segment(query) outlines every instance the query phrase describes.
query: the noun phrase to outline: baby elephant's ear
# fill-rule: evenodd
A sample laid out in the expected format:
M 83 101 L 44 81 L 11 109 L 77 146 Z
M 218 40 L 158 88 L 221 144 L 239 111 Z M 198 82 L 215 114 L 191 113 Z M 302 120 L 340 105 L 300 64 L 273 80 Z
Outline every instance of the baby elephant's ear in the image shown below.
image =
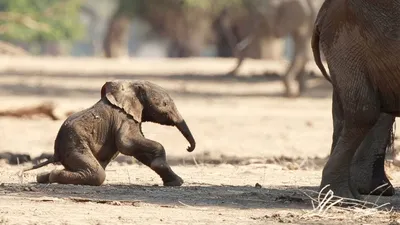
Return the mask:
M 135 121 L 140 122 L 142 121 L 142 116 L 143 106 L 138 97 L 133 86 L 132 82 L 126 81 L 113 81 L 107 82 L 103 85 L 101 92 L 101 96 L 103 97 L 105 96 L 109 102 L 115 106 L 119 107 L 121 109 L 126 113 L 132 116 Z

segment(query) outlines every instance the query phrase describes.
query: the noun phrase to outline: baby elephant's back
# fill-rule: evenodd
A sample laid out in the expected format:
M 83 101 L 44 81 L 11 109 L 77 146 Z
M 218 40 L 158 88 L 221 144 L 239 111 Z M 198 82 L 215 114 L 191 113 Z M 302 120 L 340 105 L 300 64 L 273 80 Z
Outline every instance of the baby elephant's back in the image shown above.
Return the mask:
M 54 146 L 54 152 L 55 158 L 61 161 L 73 151 L 77 151 L 83 154 L 87 151 L 91 151 L 96 156 L 96 152 L 106 144 L 113 144 L 114 133 L 112 128 L 113 122 L 111 110 L 111 106 L 101 100 L 90 108 L 84 110 L 73 114 L 68 117 L 61 126 L 57 135 Z

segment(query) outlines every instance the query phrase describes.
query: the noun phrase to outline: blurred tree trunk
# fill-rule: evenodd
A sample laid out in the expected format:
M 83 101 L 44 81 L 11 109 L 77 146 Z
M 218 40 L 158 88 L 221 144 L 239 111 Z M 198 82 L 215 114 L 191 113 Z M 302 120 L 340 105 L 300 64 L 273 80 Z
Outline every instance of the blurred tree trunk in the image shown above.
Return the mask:
M 128 49 L 127 45 L 129 36 L 129 27 L 131 22 L 131 18 L 118 10 L 117 10 L 111 19 L 109 23 L 106 35 L 104 41 L 103 45 L 105 56 L 108 58 L 114 58 L 126 56 L 128 55 Z
M 97 56 L 101 54 L 101 41 L 99 41 L 98 34 L 100 19 L 98 13 L 94 9 L 87 5 L 82 5 L 81 8 L 81 12 L 88 16 L 90 20 L 88 27 L 88 32 L 92 49 L 92 55 Z
M 128 46 L 129 30 L 131 22 L 133 16 L 134 9 L 133 7 L 134 1 L 130 0 L 119 0 L 119 4 L 116 10 L 110 20 L 105 38 L 103 42 L 103 46 L 105 57 L 110 58 L 115 58 L 119 57 L 128 56 Z
M 40 43 L 41 49 L 41 53 L 42 55 L 53 56 L 57 56 L 66 55 L 66 50 L 63 45 L 60 41 L 45 41 Z

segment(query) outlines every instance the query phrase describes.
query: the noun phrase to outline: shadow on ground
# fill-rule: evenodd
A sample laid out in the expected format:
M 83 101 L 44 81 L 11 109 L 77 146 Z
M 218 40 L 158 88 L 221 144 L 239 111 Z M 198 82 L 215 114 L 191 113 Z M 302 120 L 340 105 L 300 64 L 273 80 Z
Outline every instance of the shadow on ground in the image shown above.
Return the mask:
M 68 80 L 79 79 L 85 82 L 93 78 L 106 80 L 119 79 L 125 79 L 148 80 L 155 82 L 159 80 L 167 81 L 186 82 L 211 82 L 217 85 L 244 84 L 249 86 L 249 90 L 245 93 L 235 92 L 235 90 L 223 93 L 216 91 L 194 91 L 186 88 L 176 89 L 170 89 L 166 88 L 169 93 L 182 97 L 191 98 L 199 98 L 214 97 L 218 98 L 225 97 L 283 97 L 281 92 L 271 92 L 267 90 L 264 92 L 251 92 L 251 84 L 259 83 L 267 83 L 281 80 L 280 76 L 276 74 L 245 76 L 239 76 L 235 77 L 223 75 L 214 75 L 216 76 L 198 74 L 194 75 L 139 75 L 87 75 L 65 74 L 53 74 L 43 79 L 60 78 Z M 61 85 L 40 85 L 34 86 L 23 83 L 17 83 L 15 84 L 0 84 L 0 92 L 6 94 L 21 96 L 29 96 L 36 95 L 45 96 L 74 97 L 81 96 L 98 97 L 100 88 L 78 88 L 72 89 L 64 87 Z M 313 80 L 315 84 L 311 86 L 309 85 L 307 90 L 302 97 L 307 98 L 325 98 L 330 96 L 331 92 L 331 84 L 321 77 L 317 77 L 308 79 Z M 21 77 L 38 77 L 38 74 L 1 74 L 3 75 Z
M 64 79 L 68 80 L 79 79 L 83 79 L 87 80 L 92 79 L 111 79 L 150 79 L 155 80 L 159 79 L 163 80 L 180 81 L 212 82 L 218 82 L 233 83 L 237 82 L 246 83 L 255 83 L 264 82 L 277 81 L 282 79 L 280 75 L 275 73 L 257 74 L 245 76 L 237 75 L 235 76 L 223 74 L 178 74 L 180 73 L 174 74 L 167 73 L 163 74 L 117 74 L 108 73 L 100 74 L 89 74 L 81 73 L 83 74 L 69 73 L 65 72 L 59 73 L 41 71 L 33 72 L 22 72 L 14 71 L 12 72 L 0 72 L 0 75 L 5 76 L 5 75 L 9 76 L 26 77 L 26 78 L 42 76 L 52 78 Z
M 43 184 L 30 183 L 26 184 L 1 184 L 0 191 L 1 195 L 16 196 L 23 198 L 27 198 L 33 201 L 54 201 L 62 199 L 67 201 L 82 202 L 88 202 L 102 204 L 125 205 L 139 205 L 142 203 L 156 204 L 165 207 L 187 206 L 198 207 L 216 206 L 243 209 L 271 208 L 278 209 L 312 209 L 311 196 L 316 199 L 318 187 L 302 186 L 304 187 L 287 186 L 265 187 L 257 186 L 253 187 L 249 186 L 229 186 L 223 185 L 219 186 L 200 183 L 194 183 L 189 186 L 175 187 L 133 185 L 111 184 L 107 184 L 100 186 L 85 186 L 54 184 Z M 389 206 L 394 206 L 394 210 L 400 206 L 400 200 L 398 194 L 392 197 L 385 197 L 369 196 L 367 201 L 378 203 L 376 204 L 391 203 Z
M 31 183 L 29 184 L 2 184 L 0 187 L 0 193 L 9 196 L 15 195 L 24 198 L 38 198 L 37 201 L 47 201 L 42 197 L 59 198 L 80 202 L 89 202 L 107 204 L 117 201 L 121 204 L 134 204 L 139 202 L 155 204 L 170 207 L 181 205 L 200 206 L 206 206 L 210 205 L 215 206 L 247 209 L 254 208 L 291 208 L 304 209 L 312 207 L 310 199 L 300 191 L 294 187 L 281 187 L 267 188 L 244 186 L 219 186 L 203 184 L 191 184 L 191 186 L 173 187 L 128 185 L 106 184 L 98 187 L 94 186 L 84 186 L 53 184 L 41 184 Z M 317 190 L 317 187 L 303 187 L 306 189 Z M 51 198 L 46 200 L 51 201 Z

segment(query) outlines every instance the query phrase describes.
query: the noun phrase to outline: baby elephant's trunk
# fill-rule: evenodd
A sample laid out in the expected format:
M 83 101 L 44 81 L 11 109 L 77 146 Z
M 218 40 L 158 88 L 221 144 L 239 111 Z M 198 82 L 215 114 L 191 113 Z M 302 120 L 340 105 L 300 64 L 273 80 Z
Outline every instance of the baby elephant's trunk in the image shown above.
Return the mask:
M 177 123 L 176 126 L 178 129 L 186 139 L 188 141 L 190 145 L 187 149 L 188 152 L 192 152 L 195 149 L 196 143 L 191 133 L 191 132 L 186 123 L 185 120 L 181 120 L 183 121 Z

